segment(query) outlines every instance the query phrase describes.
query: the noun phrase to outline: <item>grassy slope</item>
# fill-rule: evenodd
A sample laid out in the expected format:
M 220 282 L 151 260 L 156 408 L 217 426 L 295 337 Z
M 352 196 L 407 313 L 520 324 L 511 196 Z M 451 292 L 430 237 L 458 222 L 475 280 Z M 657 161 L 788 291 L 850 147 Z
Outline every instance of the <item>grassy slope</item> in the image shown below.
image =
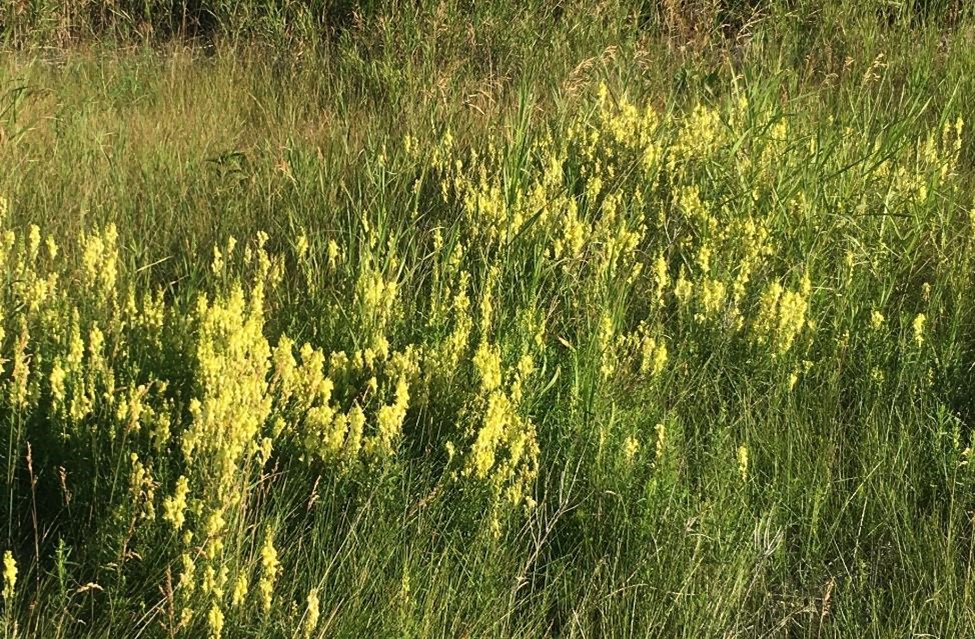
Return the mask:
M 273 344 L 282 332 L 326 350 L 354 349 L 359 330 L 354 291 L 369 254 L 384 274 L 398 273 L 402 311 L 387 334 L 394 347 L 436 341 L 426 301 L 436 290 L 432 273 L 449 261 L 433 251 L 432 229 L 466 242 L 474 309 L 497 265 L 495 338 L 510 360 L 525 337 L 517 311 L 536 307 L 550 318 L 539 360 L 545 377 L 528 394 L 541 450 L 534 511 L 513 514 L 496 538 L 482 496 L 444 474 L 443 443 L 478 377 L 470 365 L 456 378 L 429 383 L 434 401 L 409 413 L 399 464 L 342 479 L 286 453 L 258 472 L 252 507 L 238 521 L 240 565 L 257 567 L 265 523 L 274 522 L 286 574 L 272 614 L 228 612 L 224 636 L 292 636 L 311 587 L 320 587 L 323 636 L 857 636 L 972 635 L 972 483 L 965 464 L 972 410 L 971 152 L 967 131 L 951 179 L 924 174 L 932 193 L 923 202 L 898 200 L 893 177 L 873 173 L 885 159 L 918 175 L 928 169 L 914 153 L 916 141 L 973 112 L 972 26 L 879 19 L 874 9 L 773 9 L 733 42 L 669 16 L 665 27 L 632 6 L 566 4 L 561 12 L 499 6 L 421 6 L 375 11 L 314 46 L 288 35 L 272 54 L 255 44 L 128 51 L 102 42 L 55 51 L 28 47 L 5 55 L 0 74 L 0 190 L 12 204 L 7 226 L 20 234 L 34 221 L 57 239 L 68 279 L 88 229 L 118 223 L 122 279 L 165 291 L 174 308 L 189 313 L 196 292 L 221 290 L 210 270 L 213 245 L 267 231 L 272 252 L 292 256 L 300 229 L 308 229 L 313 262 L 306 273 L 291 257 L 285 283 L 269 293 L 266 334 Z M 662 252 L 675 281 L 683 267 L 695 278 L 702 238 L 669 190 L 696 183 L 727 224 L 750 215 L 766 224 L 774 246 L 743 303 L 751 323 L 766 282 L 797 289 L 804 271 L 811 277 L 809 329 L 786 357 L 770 358 L 746 336 L 703 324 L 672 298 L 660 313 L 648 309 L 653 283 L 600 277 L 546 261 L 539 251 L 555 236 L 487 248 L 459 199 L 413 188 L 449 129 L 461 156 L 492 138 L 502 150 L 490 178 L 512 192 L 528 192 L 546 156 L 531 143 L 565 134 L 570 120 L 593 111 L 600 81 L 616 96 L 656 107 L 670 131 L 697 102 L 714 106 L 726 121 L 743 94 L 750 102 L 727 144 L 665 189 L 653 190 L 644 211 L 627 199 L 624 217 L 645 213 L 649 224 L 636 253 L 647 269 Z M 95 521 L 88 503 L 65 505 L 56 459 L 92 466 L 66 469 L 76 495 L 103 495 L 96 486 L 128 468 L 128 449 L 113 445 L 75 454 L 52 447 L 35 465 L 40 493 L 31 499 L 23 442 L 41 437 L 53 421 L 42 401 L 26 421 L 9 403 L 0 403 L 4 464 L 15 476 L 2 506 L 21 570 L 16 601 L 4 604 L 7 635 L 32 636 L 166 636 L 166 566 L 178 580 L 180 541 L 161 532 L 138 541 L 141 559 L 119 562 L 127 531 L 114 520 Z M 602 375 L 602 316 L 624 334 L 648 317 L 670 346 L 666 373 L 654 381 Z M 782 120 L 789 131 L 765 174 L 741 165 L 758 159 Z M 159 499 L 170 492 L 180 462 L 177 447 L 158 459 Z M 5 305 L 2 360 L 12 360 L 19 309 Z M 346 257 L 335 273 L 325 268 L 328 240 L 338 241 Z M 178 354 L 151 372 L 179 382 Z M 620 453 L 631 435 L 641 444 L 635 465 Z M 922 345 L 913 338 L 918 312 L 929 319 Z M 882 331 L 870 330 L 873 309 L 887 318 Z M 738 268 L 715 259 L 722 278 Z M 417 140 L 418 153 L 404 148 L 407 133 Z M 644 187 L 633 183 L 620 178 L 620 192 Z M 669 433 L 660 453 L 658 422 Z M 188 633 L 205 633 L 203 615 Z M 587 165 L 575 157 L 567 172 Z

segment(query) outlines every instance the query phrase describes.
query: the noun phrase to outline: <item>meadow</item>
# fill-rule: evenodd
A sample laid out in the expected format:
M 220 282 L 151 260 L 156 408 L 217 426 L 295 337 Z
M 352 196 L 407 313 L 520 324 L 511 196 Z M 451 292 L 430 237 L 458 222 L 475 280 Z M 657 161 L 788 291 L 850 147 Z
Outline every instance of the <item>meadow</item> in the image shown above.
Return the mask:
M 545 2 L 208 0 L 13 0 L 0 8 L 0 497 L 3 637 L 444 637 L 742 637 L 975 637 L 975 164 L 975 15 L 956 2 L 618 0 Z

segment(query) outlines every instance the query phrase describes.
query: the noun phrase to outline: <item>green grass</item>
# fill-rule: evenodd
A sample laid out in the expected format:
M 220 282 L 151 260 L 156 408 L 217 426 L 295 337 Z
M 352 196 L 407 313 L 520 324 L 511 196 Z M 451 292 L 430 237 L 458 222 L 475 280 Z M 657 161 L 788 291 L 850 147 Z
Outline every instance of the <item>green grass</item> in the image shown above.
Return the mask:
M 961 637 L 975 635 L 972 443 L 975 408 L 975 210 L 970 122 L 975 111 L 975 19 L 952 4 L 625 2 L 201 3 L 16 3 L 0 8 L 0 193 L 8 205 L 0 236 L 0 522 L 18 572 L 1 605 L 4 637 L 200 637 L 214 634 L 220 609 L 223 637 L 425 637 Z M 262 552 L 269 534 L 281 568 L 266 612 L 258 588 L 272 561 Z M 165 518 L 181 476 L 189 481 L 187 520 L 177 526 Z M 282 381 L 282 353 L 305 364 L 295 381 Z M 362 450 L 347 420 L 359 406 L 365 417 Z M 307 625 L 310 592 L 318 594 L 318 623 Z M 397 414 L 400 381 L 409 387 L 405 413 Z M 330 377 L 331 395 L 311 381 L 316 371 Z M 238 578 L 248 587 L 241 606 L 232 603 Z M 55 371 L 68 370 L 61 401 Z

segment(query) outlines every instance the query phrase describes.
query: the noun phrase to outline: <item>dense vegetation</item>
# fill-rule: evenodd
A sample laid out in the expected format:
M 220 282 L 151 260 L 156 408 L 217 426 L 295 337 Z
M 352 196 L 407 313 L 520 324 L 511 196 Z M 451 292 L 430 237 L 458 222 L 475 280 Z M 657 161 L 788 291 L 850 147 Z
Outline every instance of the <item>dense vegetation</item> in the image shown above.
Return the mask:
M 0 445 L 3 582 L 0 622 L 5 637 L 734 637 L 967 636 L 975 634 L 975 471 L 970 464 L 975 408 L 975 205 L 969 123 L 975 102 L 975 19 L 955 3 L 489 2 L 15 2 L 0 7 Z

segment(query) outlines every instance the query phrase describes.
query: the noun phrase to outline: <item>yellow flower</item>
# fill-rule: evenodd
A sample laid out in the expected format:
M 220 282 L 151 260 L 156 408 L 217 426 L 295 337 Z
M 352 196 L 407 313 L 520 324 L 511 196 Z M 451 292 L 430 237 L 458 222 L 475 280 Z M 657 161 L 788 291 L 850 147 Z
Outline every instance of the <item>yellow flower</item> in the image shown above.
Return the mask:
M 236 608 L 240 606 L 245 602 L 248 591 L 249 584 L 246 575 L 242 573 L 236 578 L 233 592 L 232 590 L 231 605 Z
M 509 413 L 509 403 L 507 397 L 498 391 L 490 395 L 482 424 L 472 448 L 472 470 L 476 477 L 484 480 L 495 463 L 497 448 L 503 440 Z
M 258 589 L 261 596 L 261 604 L 265 614 L 271 610 L 273 593 L 274 587 L 280 572 L 281 568 L 277 552 L 273 544 L 273 536 L 272 532 L 269 528 L 265 534 L 265 539 L 261 551 L 261 574 L 258 585 Z
M 185 517 L 186 501 L 189 489 L 188 480 L 185 476 L 180 476 L 176 484 L 176 488 L 173 496 L 164 498 L 163 503 L 163 519 L 171 523 L 176 531 L 181 529 L 185 521 Z
M 740 445 L 737 451 L 738 468 L 742 481 L 747 481 L 749 468 L 749 455 L 748 448 L 744 445 Z
M 808 304 L 802 293 L 795 291 L 785 291 L 780 301 L 778 331 L 778 350 L 782 355 L 789 350 L 805 323 Z
M 767 286 L 761 295 L 759 312 L 754 324 L 757 341 L 762 344 L 771 342 L 777 355 L 783 355 L 790 349 L 805 325 L 812 323 L 807 318 L 811 288 L 811 283 L 808 276 L 804 276 L 798 290 L 786 290 L 777 281 Z
M 925 326 L 927 319 L 925 314 L 919 313 L 912 322 L 914 340 L 919 348 L 924 342 L 924 336 Z
M 65 384 L 66 378 L 66 373 L 63 367 L 62 360 L 58 357 L 52 366 L 50 377 L 50 384 L 53 403 L 56 411 L 60 413 L 63 412 L 66 393 L 66 388 Z M 2 332 L 0 332 L 0 338 L 2 338 Z
M 623 447 L 623 456 L 627 464 L 631 464 L 640 448 L 640 444 L 638 439 L 635 436 L 631 435 L 625 439 Z
M 30 224 L 28 235 L 28 250 L 29 258 L 32 262 L 36 259 L 41 241 L 40 228 L 35 224 Z
M 870 323 L 871 327 L 875 330 L 879 330 L 883 325 L 885 321 L 885 316 L 875 309 L 871 313 Z
M 189 403 L 190 425 L 182 434 L 181 449 L 187 461 L 208 477 L 206 494 L 199 496 L 206 501 L 220 503 L 228 496 L 236 474 L 248 457 L 254 453 L 258 436 L 270 413 L 272 401 L 268 381 L 272 366 L 271 349 L 264 335 L 263 297 L 260 291 L 254 289 L 249 299 L 237 283 L 228 294 L 217 298 L 212 304 L 202 295 L 194 311 L 198 332 L 194 351 L 199 392 Z M 203 464 L 194 464 L 198 457 Z
M 195 579 L 196 566 L 192 556 L 188 553 L 184 552 L 181 556 L 181 561 L 182 569 L 179 582 L 179 587 L 186 590 L 188 593 L 192 593 L 196 586 Z
M 3 578 L 4 582 L 3 591 L 3 598 L 9 602 L 14 595 L 17 576 L 17 567 L 16 562 L 11 551 L 7 550 L 4 554 L 3 561 Z
M 641 349 L 642 358 L 640 368 L 640 372 L 646 375 L 648 374 L 655 377 L 662 372 L 666 364 L 668 357 L 668 351 L 665 341 L 646 336 L 643 340 Z
M 699 314 L 698 319 L 702 319 L 715 316 L 720 311 L 726 295 L 726 288 L 723 282 L 719 280 L 711 278 L 707 278 L 702 283 L 699 290 L 699 300 L 703 313 Z
M 501 376 L 501 371 L 500 350 L 495 346 L 493 347 L 486 342 L 481 342 L 473 358 L 473 362 L 481 380 L 482 389 L 486 392 L 490 392 L 500 387 L 502 381 Z
M 663 255 L 659 255 L 654 262 L 653 267 L 653 277 L 655 288 L 657 305 L 662 306 L 664 301 L 664 297 L 666 289 L 669 283 L 669 273 L 667 263 Z
M 385 456 L 391 456 L 395 453 L 394 444 L 401 434 L 409 402 L 409 385 L 404 375 L 399 377 L 396 386 L 394 400 L 392 404 L 382 406 L 379 410 L 377 417 L 377 433 L 372 448 L 377 449 Z
M 222 634 L 222 630 L 224 626 L 224 616 L 218 604 L 214 603 L 211 608 L 208 615 L 208 620 L 210 631 L 210 637 L 213 639 L 219 639 Z
M 56 259 L 59 250 L 56 242 L 52 236 L 48 235 L 45 240 L 45 243 L 48 254 L 48 256 L 52 261 Z
M 693 293 L 693 285 L 685 276 L 683 269 L 680 270 L 674 289 L 674 294 L 676 298 L 682 305 L 686 303 Z
M 655 456 L 654 465 L 658 464 L 662 461 L 667 445 L 667 441 L 666 426 L 662 423 L 657 423 L 654 428 L 656 436 L 655 449 Z
M 341 251 L 337 242 L 333 239 L 328 242 L 326 251 L 327 253 L 328 267 L 330 271 L 334 271 L 336 268 L 341 255 Z
M 312 588 L 307 595 L 307 607 L 303 625 L 303 633 L 306 639 L 312 636 L 318 624 L 320 613 L 320 606 L 318 588 Z
M 10 402 L 17 410 L 26 408 L 28 400 L 28 382 L 30 373 L 29 366 L 30 356 L 27 351 L 29 337 L 27 323 L 22 316 L 20 322 L 20 333 L 15 343 L 10 384 Z
M 699 250 L 697 257 L 698 266 L 701 272 L 706 275 L 710 272 L 710 268 L 712 251 L 709 245 L 705 244 Z

